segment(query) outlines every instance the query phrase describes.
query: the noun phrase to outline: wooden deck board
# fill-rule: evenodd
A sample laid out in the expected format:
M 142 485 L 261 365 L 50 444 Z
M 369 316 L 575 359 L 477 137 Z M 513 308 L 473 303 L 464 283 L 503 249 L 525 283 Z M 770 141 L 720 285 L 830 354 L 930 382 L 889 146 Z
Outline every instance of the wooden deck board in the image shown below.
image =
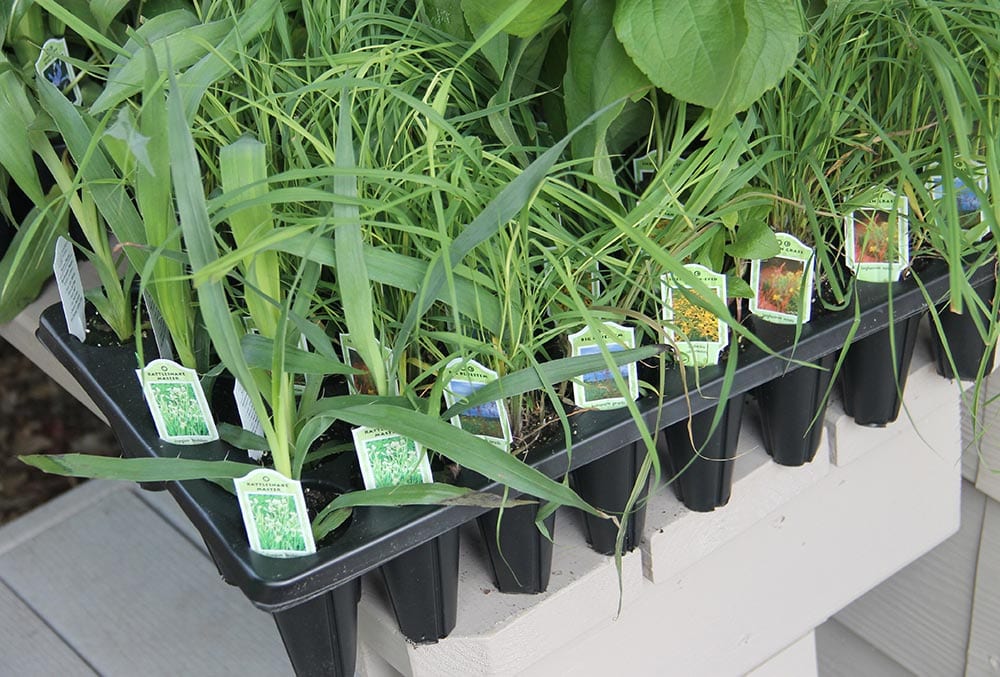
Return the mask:
M 6 585 L 0 584 L 0 638 L 0 674 L 25 677 L 59 675 L 63 677 L 73 677 L 95 675 L 94 671 L 26 605 Z
M 204 674 L 279 675 L 292 673 L 271 616 L 254 608 L 238 590 L 224 584 L 207 556 L 134 493 L 138 489 L 108 490 L 93 500 L 94 490 L 80 492 L 79 510 L 60 510 L 61 520 L 48 515 L 42 530 L 23 527 L 17 532 L 24 536 L 11 548 L 0 547 L 0 579 L 101 675 Z M 70 506 L 76 497 L 70 494 L 61 507 Z

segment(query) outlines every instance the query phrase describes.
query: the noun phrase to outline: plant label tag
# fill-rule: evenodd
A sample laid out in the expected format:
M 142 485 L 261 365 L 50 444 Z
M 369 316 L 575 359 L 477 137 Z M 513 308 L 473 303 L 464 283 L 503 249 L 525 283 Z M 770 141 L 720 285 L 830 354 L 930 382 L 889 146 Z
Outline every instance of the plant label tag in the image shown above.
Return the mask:
M 239 380 L 236 379 L 233 390 L 234 399 L 236 404 L 242 428 L 247 431 L 259 436 L 264 437 L 263 427 L 257 414 L 253 407 L 252 402 L 248 393 Z M 247 449 L 248 457 L 256 461 L 260 461 L 264 454 L 264 450 Z
M 199 379 L 195 370 L 186 368 L 170 360 L 158 359 L 151 362 L 144 368 L 137 371 L 146 401 L 154 420 L 160 438 L 166 442 L 182 445 L 200 444 L 218 439 L 218 432 Z
M 981 196 L 988 195 L 989 186 L 987 169 L 984 163 L 973 160 L 965 160 L 957 156 L 953 162 L 954 171 L 952 181 L 953 191 L 945 190 L 946 179 L 941 175 L 939 166 L 931 167 L 939 173 L 931 176 L 926 185 L 931 197 L 936 203 L 940 203 L 944 198 L 950 192 L 954 200 L 959 226 L 962 230 L 964 244 L 970 244 L 982 240 L 989 231 L 984 205 Z M 950 205 L 940 204 L 939 218 L 950 216 Z
M 766 321 L 780 324 L 806 323 L 810 321 L 814 272 L 814 251 L 789 233 L 775 233 L 781 250 L 777 256 L 768 259 L 751 261 L 750 287 L 754 290 L 750 302 L 750 311 Z
M 511 427 L 508 412 L 502 400 L 494 400 L 467 408 L 451 419 L 452 424 L 485 440 L 504 451 L 509 451 L 512 441 Z M 459 403 L 487 384 L 498 379 L 498 373 L 473 360 L 457 358 L 447 364 L 445 371 L 449 378 L 444 390 L 444 395 L 449 408 Z
M 848 267 L 859 281 L 884 283 L 898 281 L 902 273 L 909 265 L 909 245 L 908 202 L 905 197 L 887 189 L 872 188 L 851 203 L 852 211 L 844 217 L 845 241 L 845 256 Z
M 72 243 L 60 235 L 56 240 L 53 270 L 68 331 L 82 342 L 86 340 L 85 305 L 85 298 L 78 266 Z
M 723 320 L 710 311 L 696 304 L 693 300 L 699 293 L 672 275 L 661 276 L 662 319 L 666 323 L 665 331 L 677 351 L 680 362 L 685 365 L 701 367 L 718 364 L 722 350 L 729 343 L 729 327 Z M 726 303 L 726 277 L 698 264 L 688 264 L 684 268 L 709 289 L 722 303 Z
M 316 549 L 301 484 L 272 469 L 256 469 L 241 478 L 234 479 L 237 497 L 251 550 L 265 556 L 285 558 L 302 556 L 315 553 Z
M 65 39 L 50 38 L 43 43 L 39 56 L 35 64 L 36 73 L 53 85 L 65 95 L 68 87 L 71 100 L 75 105 L 79 105 L 83 102 L 80 89 L 76 82 L 77 78 L 74 68 L 69 60 L 69 52 Z
M 643 191 L 648 185 L 651 180 L 656 174 L 658 170 L 656 162 L 657 151 L 654 149 L 643 155 L 634 158 L 632 162 L 632 167 L 634 180 L 637 191 Z
M 433 478 L 428 458 L 422 446 L 414 440 L 382 428 L 360 426 L 353 429 L 352 433 L 366 490 L 410 484 L 431 483 Z
M 357 395 L 378 395 L 377 387 L 369 373 L 369 369 L 359 353 L 352 344 L 350 334 L 340 333 L 340 342 L 344 363 L 363 373 L 357 374 L 349 374 L 347 378 L 349 393 Z M 398 395 L 398 382 L 389 374 L 389 382 L 391 394 Z M 380 346 L 386 365 L 391 360 L 391 351 L 384 346 Z
M 572 380 L 574 401 L 578 407 L 607 410 L 627 406 L 628 400 L 635 401 L 639 395 L 638 377 L 636 362 L 617 367 L 622 380 L 627 385 L 628 399 L 622 395 L 622 391 L 615 380 L 611 367 L 582 375 Z M 587 327 L 569 336 L 572 356 L 600 354 L 602 344 L 610 353 L 635 348 L 635 329 L 612 322 L 606 322 L 595 328 Z
M 144 302 L 156 345 L 159 357 L 168 360 L 175 360 L 175 356 L 173 352 L 169 331 L 163 317 L 148 291 L 144 291 L 142 296 Z

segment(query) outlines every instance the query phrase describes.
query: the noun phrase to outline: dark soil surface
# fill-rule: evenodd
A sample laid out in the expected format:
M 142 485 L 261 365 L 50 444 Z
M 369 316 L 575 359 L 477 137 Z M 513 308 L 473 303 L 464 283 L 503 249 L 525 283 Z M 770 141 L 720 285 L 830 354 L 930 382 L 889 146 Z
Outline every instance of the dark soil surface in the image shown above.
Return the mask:
M 16 458 L 19 454 L 80 452 L 118 455 L 118 445 L 110 428 L 8 343 L 0 339 L 0 524 L 10 521 L 74 486 L 83 480 L 48 475 L 22 463 Z

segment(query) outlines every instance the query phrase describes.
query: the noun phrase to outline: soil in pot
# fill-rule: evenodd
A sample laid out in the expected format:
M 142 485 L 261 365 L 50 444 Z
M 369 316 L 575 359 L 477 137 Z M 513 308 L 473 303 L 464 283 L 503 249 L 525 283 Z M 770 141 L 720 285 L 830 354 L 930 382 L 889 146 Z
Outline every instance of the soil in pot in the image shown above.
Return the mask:
M 666 454 L 661 454 L 661 461 L 671 474 L 673 486 L 678 497 L 689 509 L 700 512 L 708 512 L 727 504 L 731 495 L 733 467 L 742 419 L 745 398 L 744 393 L 731 397 L 725 405 L 721 418 L 715 429 L 710 430 L 716 411 L 715 407 L 705 410 L 688 419 L 669 426 L 664 431 L 666 442 Z
M 629 552 L 638 545 L 642 537 L 645 522 L 648 479 L 631 514 L 622 516 L 624 512 L 646 455 L 646 446 L 641 442 L 635 442 L 575 470 L 570 474 L 573 487 L 585 501 L 607 513 L 621 516 L 626 523 L 622 551 Z M 592 548 L 599 553 L 610 555 L 614 554 L 619 529 L 612 521 L 584 514 L 587 538 Z
M 883 427 L 897 419 L 902 403 L 902 396 L 915 346 L 922 313 L 895 323 L 893 327 L 895 350 L 890 339 L 890 331 L 888 327 L 853 343 L 849 348 L 840 373 L 844 410 L 860 425 Z

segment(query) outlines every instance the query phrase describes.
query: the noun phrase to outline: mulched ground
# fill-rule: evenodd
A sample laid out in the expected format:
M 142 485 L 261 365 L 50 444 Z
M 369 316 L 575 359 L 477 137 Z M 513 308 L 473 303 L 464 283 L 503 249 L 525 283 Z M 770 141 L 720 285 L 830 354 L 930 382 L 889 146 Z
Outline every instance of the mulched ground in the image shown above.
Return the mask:
M 0 338 L 0 525 L 11 520 L 78 484 L 83 480 L 48 475 L 23 464 L 17 458 L 18 454 L 74 452 L 118 454 L 118 446 L 113 434 L 105 424 L 9 344 Z

